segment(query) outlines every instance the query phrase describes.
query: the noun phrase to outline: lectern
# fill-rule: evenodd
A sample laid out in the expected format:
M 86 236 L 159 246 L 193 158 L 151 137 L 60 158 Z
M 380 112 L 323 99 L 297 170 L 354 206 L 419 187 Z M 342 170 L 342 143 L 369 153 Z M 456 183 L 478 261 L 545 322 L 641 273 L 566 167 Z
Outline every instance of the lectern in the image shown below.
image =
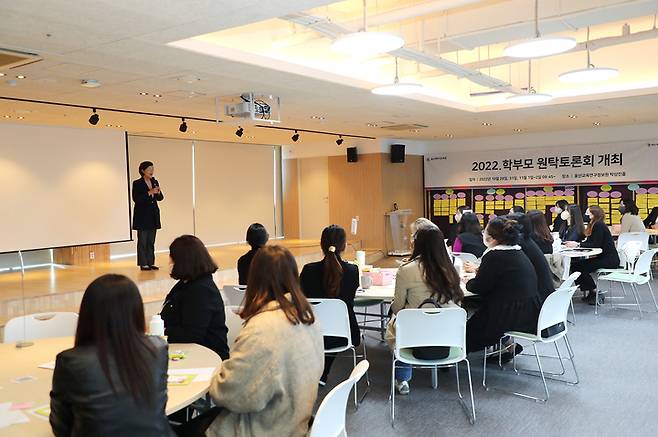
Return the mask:
M 406 256 L 411 254 L 410 245 L 410 222 L 412 214 L 412 209 L 405 209 L 401 210 L 396 210 L 386 213 L 386 238 L 387 254 L 391 256 Z

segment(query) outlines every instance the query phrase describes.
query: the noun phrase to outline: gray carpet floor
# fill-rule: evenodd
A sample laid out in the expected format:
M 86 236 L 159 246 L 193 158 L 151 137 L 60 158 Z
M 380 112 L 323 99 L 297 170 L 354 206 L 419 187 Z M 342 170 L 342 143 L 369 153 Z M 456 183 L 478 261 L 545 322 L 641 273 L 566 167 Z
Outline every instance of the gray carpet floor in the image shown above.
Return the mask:
M 576 325 L 569 325 L 568 335 L 575 353 L 575 361 L 580 378 L 578 386 L 548 380 L 550 399 L 544 404 L 491 390 L 487 391 L 482 386 L 482 354 L 470 354 L 470 358 L 477 419 L 475 426 L 469 423 L 457 397 L 454 368 L 448 373 L 439 373 L 439 387 L 435 391 L 431 386 L 430 370 L 414 370 L 410 395 L 396 397 L 396 425 L 391 427 L 388 398 L 390 389 L 391 354 L 385 344 L 379 341 L 376 333 L 368 333 L 366 342 L 370 364 L 371 389 L 358 410 L 350 402 L 347 412 L 347 434 L 354 436 L 658 436 L 658 317 L 646 287 L 639 287 L 645 316 L 639 320 L 637 309 L 630 307 L 613 309 L 606 305 L 594 316 L 594 307 L 580 302 L 580 291 L 575 296 Z M 501 370 L 488 366 L 487 384 L 543 396 L 543 387 L 539 378 L 515 374 L 511 369 Z M 328 385 L 319 392 L 319 402 L 333 386 L 348 376 L 351 369 L 351 358 L 335 360 Z M 462 389 L 468 405 L 467 376 L 465 366 L 460 364 Z M 546 359 L 542 363 L 546 371 L 560 371 L 558 360 Z M 518 367 L 537 368 L 533 357 L 524 357 L 517 361 Z M 554 355 L 554 347 L 541 346 L 540 353 Z M 653 288 L 658 294 L 658 280 L 653 280 Z M 567 377 L 574 377 L 571 369 L 567 365 Z

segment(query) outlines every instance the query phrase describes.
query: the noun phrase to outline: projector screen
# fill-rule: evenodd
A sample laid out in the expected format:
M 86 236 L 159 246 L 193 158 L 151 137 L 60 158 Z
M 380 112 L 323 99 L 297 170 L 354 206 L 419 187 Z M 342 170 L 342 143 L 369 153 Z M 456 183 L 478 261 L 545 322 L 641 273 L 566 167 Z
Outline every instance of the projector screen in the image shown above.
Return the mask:
M 83 129 L 3 123 L 0 127 L 0 200 L 2 207 L 0 226 L 2 233 L 0 240 L 0 253 L 18 251 L 131 240 L 127 146 L 124 132 L 105 129 Z

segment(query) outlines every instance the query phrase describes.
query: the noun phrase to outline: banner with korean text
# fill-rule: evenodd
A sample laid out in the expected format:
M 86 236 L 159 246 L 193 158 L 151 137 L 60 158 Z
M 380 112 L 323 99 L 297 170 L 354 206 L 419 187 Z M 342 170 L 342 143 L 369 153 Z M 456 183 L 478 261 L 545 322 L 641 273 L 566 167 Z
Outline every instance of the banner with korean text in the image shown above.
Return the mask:
M 424 172 L 425 176 L 425 188 L 466 187 L 513 186 L 550 185 L 561 184 L 578 185 L 594 183 L 652 181 L 658 180 L 658 142 L 648 142 L 618 143 L 503 150 L 486 150 L 478 152 L 451 152 L 434 154 L 425 156 Z

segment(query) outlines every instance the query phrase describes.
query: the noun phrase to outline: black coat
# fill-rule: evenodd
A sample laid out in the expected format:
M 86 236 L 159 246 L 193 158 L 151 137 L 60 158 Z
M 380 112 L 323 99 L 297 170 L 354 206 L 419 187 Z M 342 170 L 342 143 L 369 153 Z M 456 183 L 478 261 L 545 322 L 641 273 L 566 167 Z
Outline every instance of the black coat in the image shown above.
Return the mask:
M 347 307 L 350 325 L 353 346 L 360 344 L 360 330 L 354 312 L 354 302 L 356 291 L 359 286 L 359 271 L 356 265 L 340 260 L 341 265 L 343 269 L 343 276 L 340 284 L 340 288 L 338 298 L 345 302 Z M 307 298 L 329 298 L 323 284 L 324 262 L 322 261 L 305 264 L 300 276 L 301 288 Z
M 577 228 L 573 227 L 567 227 L 565 226 L 560 233 L 560 237 L 562 241 L 573 241 L 578 242 L 582 241 L 586 236 L 580 232 Z
M 549 241 L 545 240 L 538 236 L 534 235 L 532 238 L 544 255 L 545 254 L 552 254 L 553 252 L 553 243 Z
M 461 253 L 470 253 L 474 255 L 479 258 L 481 257 L 486 249 L 483 241 L 482 234 L 462 233 L 457 236 L 461 242 Z
M 112 389 L 100 365 L 96 346 L 81 346 L 66 350 L 57 355 L 50 396 L 50 423 L 55 436 L 79 437 L 96 436 L 151 436 L 156 437 L 174 435 L 169 425 L 165 412 L 167 397 L 168 348 L 165 342 L 155 337 L 149 337 L 155 346 L 156 356 L 148 359 L 153 373 L 152 406 L 138 405 L 122 385 L 118 375 L 116 361 L 110 359 L 109 367 L 117 393 L 113 393 Z
M 248 278 L 250 265 L 254 256 L 258 250 L 258 248 L 254 249 L 253 248 L 238 259 L 237 266 L 239 278 L 238 284 L 242 285 L 247 285 L 247 280 Z
M 559 213 L 555 218 L 553 222 L 553 227 L 552 231 L 555 232 L 562 234 L 563 230 L 563 228 L 567 228 L 567 224 L 566 220 L 562 219 Z
M 134 181 L 132 185 L 132 198 L 134 202 L 133 225 L 133 230 L 152 230 L 161 228 L 160 213 L 158 202 L 164 199 L 163 192 L 153 196 L 148 194 L 149 189 L 143 177 Z M 154 177 L 151 180 L 154 187 L 160 185 Z
M 180 281 L 175 285 L 167 296 L 161 313 L 169 343 L 194 343 L 202 345 L 214 351 L 224 360 L 228 359 L 229 353 L 227 338 L 228 329 L 226 325 L 224 304 L 220 292 L 212 278 L 211 273 L 188 282 Z
M 476 277 L 467 282 L 466 289 L 480 296 L 482 302 L 480 307 L 467 323 L 467 348 L 468 352 L 480 350 L 487 346 L 496 344 L 506 331 L 512 330 L 536 333 L 538 316 L 541 306 L 541 302 L 537 290 L 537 279 L 535 271 L 528 257 L 520 250 L 492 250 L 483 255 Z
M 537 277 L 538 293 L 542 302 L 555 290 L 552 279 L 552 273 L 549 265 L 542 251 L 538 246 L 533 239 L 526 239 L 522 238 L 520 242 L 521 248 L 532 264 Z
M 613 238 L 607 226 L 602 222 L 596 222 L 592 228 L 591 235 L 586 238 L 580 245 L 580 247 L 587 248 L 602 248 L 602 253 L 596 257 L 596 259 L 606 263 L 612 268 L 619 266 L 619 256 L 615 246 Z

